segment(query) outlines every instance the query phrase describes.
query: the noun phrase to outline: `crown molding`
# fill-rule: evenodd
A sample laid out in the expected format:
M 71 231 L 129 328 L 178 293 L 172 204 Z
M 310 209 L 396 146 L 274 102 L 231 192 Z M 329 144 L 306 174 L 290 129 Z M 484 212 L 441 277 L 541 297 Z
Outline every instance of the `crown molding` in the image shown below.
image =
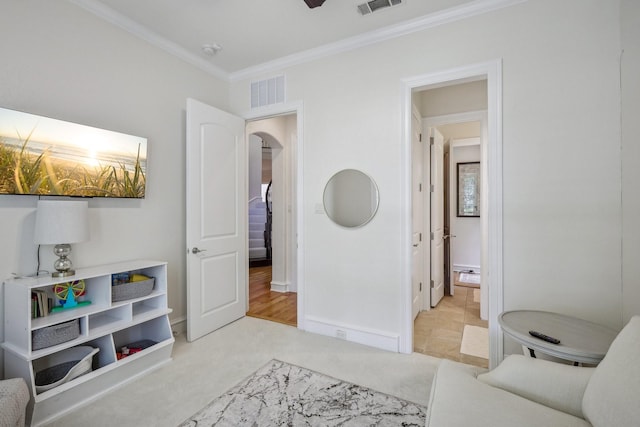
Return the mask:
M 349 51 L 416 32 L 479 15 L 525 2 L 529 0 L 476 0 L 465 4 L 423 16 L 418 18 L 365 33 L 336 42 L 328 44 L 240 70 L 229 74 L 230 82 L 253 78 L 263 74 L 326 57 L 336 54 Z
M 214 76 L 229 81 L 229 74 L 220 68 L 210 63 L 206 60 L 188 51 L 179 45 L 163 37 L 144 26 L 109 7 L 97 0 L 67 0 L 104 20 L 118 27 L 184 61 Z
M 188 51 L 177 44 L 163 37 L 144 26 L 107 6 L 99 0 L 67 0 L 70 2 L 149 43 L 218 78 L 233 82 L 257 77 L 257 76 L 356 49 L 416 32 L 479 15 L 525 2 L 529 0 L 475 0 L 468 3 L 397 24 L 386 27 L 298 53 L 290 55 L 230 73 L 212 64 L 205 59 Z

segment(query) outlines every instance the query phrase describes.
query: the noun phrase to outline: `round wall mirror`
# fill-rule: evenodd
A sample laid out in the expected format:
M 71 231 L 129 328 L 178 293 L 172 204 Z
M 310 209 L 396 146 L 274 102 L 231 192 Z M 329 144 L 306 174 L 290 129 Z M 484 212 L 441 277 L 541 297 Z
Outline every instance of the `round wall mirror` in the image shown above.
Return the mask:
M 374 181 L 366 174 L 360 171 L 352 169 L 346 169 L 338 172 L 330 178 L 324 189 L 323 202 L 325 211 L 330 219 L 337 224 L 346 227 L 353 228 L 362 226 L 369 222 L 374 216 L 378 208 L 379 202 L 379 194 L 378 189 Z

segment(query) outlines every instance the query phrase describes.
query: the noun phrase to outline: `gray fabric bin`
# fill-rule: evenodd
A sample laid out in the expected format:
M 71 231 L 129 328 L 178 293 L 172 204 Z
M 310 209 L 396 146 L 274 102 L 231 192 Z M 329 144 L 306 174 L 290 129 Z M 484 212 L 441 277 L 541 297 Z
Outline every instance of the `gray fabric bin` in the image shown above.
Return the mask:
M 79 319 L 75 319 L 70 321 L 61 323 L 32 331 L 32 350 L 37 350 L 45 348 L 75 339 L 80 335 Z
M 125 300 L 142 297 L 148 295 L 153 291 L 155 278 L 150 278 L 150 279 L 141 281 L 131 282 L 119 285 L 112 286 L 112 302 L 122 301 Z

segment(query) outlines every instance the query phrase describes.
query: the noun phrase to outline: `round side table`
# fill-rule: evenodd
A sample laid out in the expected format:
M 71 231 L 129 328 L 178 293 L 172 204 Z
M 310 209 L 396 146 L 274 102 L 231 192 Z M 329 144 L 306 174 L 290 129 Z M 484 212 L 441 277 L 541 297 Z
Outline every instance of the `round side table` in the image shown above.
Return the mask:
M 575 363 L 598 364 L 604 357 L 611 343 L 616 336 L 618 332 L 607 327 L 584 320 L 569 316 L 551 312 L 527 310 L 518 310 L 501 313 L 498 319 L 504 333 L 528 349 L 531 356 L 535 358 L 535 350 L 564 360 L 572 361 Z M 550 343 L 530 335 L 528 331 L 536 331 L 560 340 L 559 344 Z

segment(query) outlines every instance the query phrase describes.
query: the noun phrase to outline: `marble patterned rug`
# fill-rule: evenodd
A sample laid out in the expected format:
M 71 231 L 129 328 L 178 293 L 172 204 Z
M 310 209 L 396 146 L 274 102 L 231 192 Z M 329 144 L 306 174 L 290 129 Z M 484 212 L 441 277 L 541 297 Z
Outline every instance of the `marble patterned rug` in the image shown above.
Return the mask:
M 426 407 L 296 366 L 273 359 L 247 379 L 210 403 L 203 409 L 181 424 L 180 427 L 195 426 L 256 426 L 425 426 Z

